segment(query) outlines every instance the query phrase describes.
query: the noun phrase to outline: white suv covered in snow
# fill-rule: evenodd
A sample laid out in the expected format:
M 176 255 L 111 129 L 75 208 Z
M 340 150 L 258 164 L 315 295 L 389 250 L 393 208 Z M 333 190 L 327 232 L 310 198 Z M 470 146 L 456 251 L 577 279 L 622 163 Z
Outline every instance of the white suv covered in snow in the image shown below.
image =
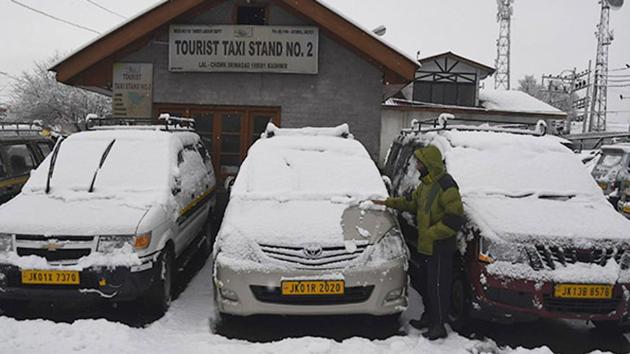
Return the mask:
M 258 314 L 308 315 L 347 314 L 396 315 L 407 307 L 406 293 L 408 252 L 395 217 L 382 207 L 377 207 L 363 200 L 386 198 L 387 191 L 376 166 L 363 146 L 349 134 L 347 125 L 330 128 L 279 129 L 270 124 L 262 138 L 251 147 L 234 184 L 214 251 L 214 266 L 215 302 L 219 313 L 245 316 Z
M 58 143 L 45 161 L 32 173 L 21 194 L 0 207 L 0 300 L 101 298 L 119 301 L 141 298 L 150 309 L 163 313 L 168 306 L 175 262 L 190 250 L 205 247 L 209 253 L 211 242 L 207 226 L 208 217 L 215 203 L 215 177 L 210 158 L 199 136 L 193 130 L 166 126 L 109 127 L 77 133 Z

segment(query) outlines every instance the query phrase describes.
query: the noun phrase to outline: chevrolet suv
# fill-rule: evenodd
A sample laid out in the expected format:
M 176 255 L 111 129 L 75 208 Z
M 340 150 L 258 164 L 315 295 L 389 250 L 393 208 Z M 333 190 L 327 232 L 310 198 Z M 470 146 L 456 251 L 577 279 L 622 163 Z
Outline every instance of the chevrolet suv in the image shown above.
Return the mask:
M 251 147 L 231 190 L 229 201 L 214 249 L 214 300 L 220 315 L 248 316 L 258 314 L 281 315 L 320 315 L 363 314 L 396 318 L 407 306 L 407 268 L 408 252 L 395 217 L 384 208 L 365 200 L 386 198 L 387 190 L 376 166 L 363 146 L 349 134 L 347 125 L 331 128 L 280 129 L 270 124 L 259 140 Z
M 577 156 L 553 139 L 530 131 L 494 128 L 489 126 L 449 126 L 445 124 L 436 128 L 403 130 L 391 147 L 385 166 L 386 174 L 391 178 L 393 194 L 397 196 L 409 196 L 419 182 L 412 152 L 419 147 L 434 145 L 441 150 L 448 170 L 460 186 L 467 222 L 458 236 L 458 248 L 452 293 L 453 323 L 461 326 L 469 316 L 501 321 L 526 320 L 542 317 L 591 320 L 598 326 L 616 326 L 628 320 L 630 280 L 630 223 L 612 208 Z M 402 212 L 398 218 L 410 249 L 415 249 L 417 234 L 414 216 Z M 411 267 L 419 267 L 418 260 L 412 254 Z
M 5 203 L 19 193 L 22 187 L 28 179 L 31 170 L 36 168 L 51 151 L 54 143 L 53 140 L 43 134 L 44 130 L 38 124 L 30 123 L 15 123 L 0 123 L 0 204 Z
M 0 300 L 7 302 L 16 300 L 57 299 L 61 300 L 96 298 L 119 302 L 140 299 L 150 312 L 163 313 L 169 306 L 176 261 L 183 262 L 197 249 L 211 250 L 208 217 L 215 204 L 215 178 L 210 158 L 198 134 L 179 121 L 168 118 L 164 125 L 122 126 L 97 126 L 58 141 L 48 158 L 35 170 L 19 195 L 0 207 Z

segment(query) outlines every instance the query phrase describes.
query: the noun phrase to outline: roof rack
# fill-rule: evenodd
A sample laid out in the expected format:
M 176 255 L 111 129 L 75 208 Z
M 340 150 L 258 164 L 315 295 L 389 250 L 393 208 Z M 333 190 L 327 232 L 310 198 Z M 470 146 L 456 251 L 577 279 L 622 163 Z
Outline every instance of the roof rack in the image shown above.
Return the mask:
M 157 129 L 167 131 L 185 130 L 190 131 L 195 131 L 195 120 L 193 119 L 169 116 L 171 114 L 161 114 L 158 119 L 146 118 L 132 118 L 100 117 L 94 114 L 88 114 L 86 117 L 86 124 L 87 130 L 102 130 L 125 129 Z
M 40 135 L 43 129 L 42 123 L 39 121 L 27 122 L 23 122 L 15 121 L 13 122 L 0 122 L 0 135 L 5 136 L 29 136 Z
M 520 127 L 505 125 L 501 125 L 491 126 L 485 122 L 481 125 L 462 125 L 464 124 L 452 125 L 448 124 L 449 120 L 455 120 L 455 115 L 448 113 L 442 113 L 436 118 L 420 121 L 416 119 L 412 120 L 411 127 L 407 129 L 403 129 L 401 133 L 418 133 L 435 132 L 448 130 L 471 131 L 500 132 L 523 135 L 544 136 L 547 132 L 547 125 L 544 120 L 540 120 L 537 122 L 535 130 L 531 130 L 524 127 Z M 429 124 L 429 122 L 432 126 L 428 128 L 422 128 L 422 124 Z

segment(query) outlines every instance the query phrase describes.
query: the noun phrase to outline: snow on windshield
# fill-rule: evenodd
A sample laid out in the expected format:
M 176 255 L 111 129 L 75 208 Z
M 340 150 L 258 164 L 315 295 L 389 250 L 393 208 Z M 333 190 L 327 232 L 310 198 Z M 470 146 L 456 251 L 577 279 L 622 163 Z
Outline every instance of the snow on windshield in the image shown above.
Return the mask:
M 168 181 L 170 162 L 172 158 L 170 151 L 169 133 L 154 131 L 91 131 L 74 134 L 62 142 L 50 183 L 52 191 L 88 191 L 95 172 L 108 145 L 115 139 L 114 143 L 97 177 L 94 187 L 94 192 L 149 191 L 168 188 Z M 32 175 L 25 188 L 28 191 L 40 191 L 45 189 L 51 154 Z
M 304 200 L 315 199 L 347 198 L 360 200 L 387 196 L 387 192 L 376 167 L 364 147 L 357 140 L 326 136 L 296 136 L 290 135 L 258 140 L 250 149 L 233 188 L 232 196 L 248 199 Z
M 576 155 L 553 139 L 541 137 L 492 132 L 466 131 L 445 131 L 435 138 L 446 154 L 446 161 L 449 172 L 455 177 L 463 194 L 477 193 L 488 194 L 500 194 L 512 196 L 522 196 L 530 194 L 553 196 L 576 195 L 601 195 L 601 192 Z

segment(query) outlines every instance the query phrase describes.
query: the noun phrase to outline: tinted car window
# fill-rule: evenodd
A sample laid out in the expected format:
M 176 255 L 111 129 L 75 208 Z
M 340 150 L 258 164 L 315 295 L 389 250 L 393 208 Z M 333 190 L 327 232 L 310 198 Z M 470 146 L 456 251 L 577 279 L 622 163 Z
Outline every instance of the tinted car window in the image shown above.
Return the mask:
M 38 146 L 42 154 L 43 159 L 44 158 L 50 153 L 52 149 L 52 145 L 47 143 L 38 143 Z
M 34 158 L 31 152 L 26 144 L 17 144 L 15 145 L 3 145 L 0 149 L 4 150 L 5 155 L 7 158 L 7 162 L 11 169 L 12 175 L 16 176 L 26 174 L 37 166 Z

